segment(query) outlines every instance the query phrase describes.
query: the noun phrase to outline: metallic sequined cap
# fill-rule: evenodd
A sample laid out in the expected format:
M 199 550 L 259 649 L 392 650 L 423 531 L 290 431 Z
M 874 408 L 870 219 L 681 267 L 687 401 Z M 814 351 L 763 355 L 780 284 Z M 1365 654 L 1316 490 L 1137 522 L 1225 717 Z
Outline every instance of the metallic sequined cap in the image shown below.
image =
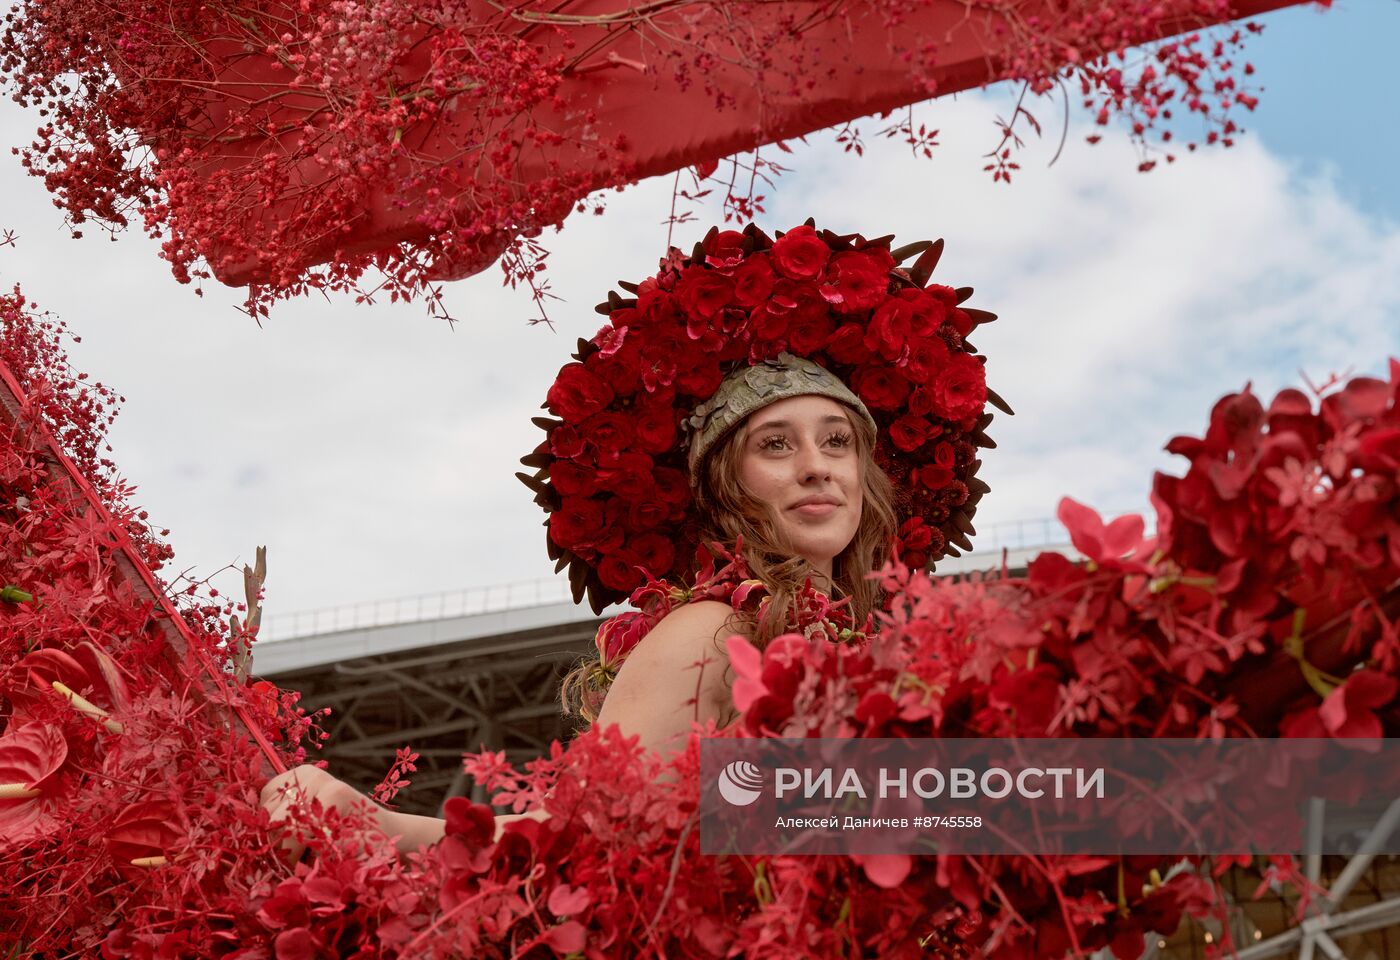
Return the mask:
M 710 399 L 698 405 L 683 424 L 689 435 L 689 472 L 692 486 L 696 483 L 699 467 L 708 451 L 720 440 L 752 413 L 781 400 L 804 395 L 823 396 L 848 405 L 876 430 L 875 422 L 864 403 L 834 374 L 812 361 L 784 352 L 771 360 L 737 368 L 726 377 Z

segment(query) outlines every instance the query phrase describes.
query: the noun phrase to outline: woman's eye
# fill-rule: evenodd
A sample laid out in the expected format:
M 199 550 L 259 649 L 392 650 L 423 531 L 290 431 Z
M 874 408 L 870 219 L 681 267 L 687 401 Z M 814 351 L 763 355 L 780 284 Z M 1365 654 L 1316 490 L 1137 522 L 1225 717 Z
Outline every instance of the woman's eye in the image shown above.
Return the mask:
M 829 436 L 827 441 L 829 445 L 843 448 L 848 447 L 851 443 L 853 438 L 850 434 L 837 432 Z
M 761 440 L 759 446 L 759 450 L 780 450 L 785 448 L 787 444 L 787 438 L 780 435 L 774 435 Z

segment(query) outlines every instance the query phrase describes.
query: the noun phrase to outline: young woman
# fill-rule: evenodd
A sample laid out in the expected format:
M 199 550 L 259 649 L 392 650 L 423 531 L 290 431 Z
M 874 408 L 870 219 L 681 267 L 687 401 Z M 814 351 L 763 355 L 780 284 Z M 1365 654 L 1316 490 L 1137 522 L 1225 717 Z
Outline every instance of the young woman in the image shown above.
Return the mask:
M 548 438 L 523 461 L 539 472 L 521 476 L 549 515 L 550 556 L 569 568 L 576 601 L 586 592 L 595 611 L 629 595 L 637 610 L 606 622 L 598 635 L 599 658 L 572 671 L 561 690 L 566 709 L 639 738 L 644 747 L 667 756 L 682 747 L 693 723 L 726 725 L 734 719 L 723 639 L 737 633 L 762 646 L 779 634 L 798 632 L 819 643 L 857 638 L 879 606 L 878 586 L 870 577 L 897 548 L 903 561 L 917 567 L 966 542 L 970 518 L 986 486 L 975 479 L 989 400 L 982 363 L 964 336 L 992 316 L 959 307 L 969 292 L 927 283 L 942 245 L 922 242 L 891 251 L 889 239 L 818 232 L 810 221 L 772 239 L 752 224 L 742 232 L 713 230 L 688 258 L 673 249 L 654 276 L 599 306 L 610 322 L 561 369 L 545 403 L 553 417 L 537 419 Z M 276 821 L 286 817 L 295 797 L 311 797 L 339 809 L 361 808 L 406 851 L 442 837 L 444 821 L 385 810 L 316 767 L 300 767 L 267 783 L 262 796 Z M 535 813 L 497 817 L 498 831 L 507 823 Z M 919 259 L 906 270 L 897 263 L 916 253 Z
M 790 629 L 808 626 L 796 612 L 803 591 L 813 590 L 838 601 L 843 621 L 861 624 L 878 604 L 877 586 L 868 576 L 885 562 L 895 534 L 895 516 L 889 479 L 873 459 L 877 428 L 865 405 L 839 380 L 813 363 L 786 355 L 762 367 L 762 375 L 782 370 L 803 375 L 744 404 L 744 418 L 714 417 L 691 439 L 692 483 L 706 542 L 741 546 L 744 569 L 763 583 L 766 596 L 760 612 L 717 600 L 698 600 L 669 611 L 630 651 L 607 690 L 595 722 L 638 736 L 643 747 L 668 755 L 683 747 L 692 723 L 726 725 L 733 717 L 722 640 L 735 632 L 762 643 Z M 270 780 L 261 793 L 276 822 L 284 818 L 297 793 L 343 811 L 361 807 L 404 852 L 442 838 L 443 820 L 386 810 L 316 766 L 304 765 Z M 714 396 L 723 400 L 746 394 L 757 374 L 748 366 L 729 376 Z M 565 693 L 577 688 L 585 666 L 565 680 Z M 498 816 L 500 826 L 529 814 Z M 576 708 L 593 720 L 593 709 L 582 701 Z

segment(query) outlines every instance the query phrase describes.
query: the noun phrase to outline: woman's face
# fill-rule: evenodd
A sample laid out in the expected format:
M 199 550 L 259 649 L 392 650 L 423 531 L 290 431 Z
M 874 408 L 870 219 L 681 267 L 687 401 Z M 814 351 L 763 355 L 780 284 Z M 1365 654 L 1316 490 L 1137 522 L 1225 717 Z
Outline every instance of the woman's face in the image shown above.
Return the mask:
M 741 428 L 743 432 L 739 471 L 741 483 L 750 495 L 770 505 L 779 528 L 802 557 L 829 577 L 832 573 L 832 560 L 850 544 L 860 523 L 863 502 L 861 460 L 849 409 L 842 404 L 822 396 L 801 396 L 778 401 L 752 414 Z

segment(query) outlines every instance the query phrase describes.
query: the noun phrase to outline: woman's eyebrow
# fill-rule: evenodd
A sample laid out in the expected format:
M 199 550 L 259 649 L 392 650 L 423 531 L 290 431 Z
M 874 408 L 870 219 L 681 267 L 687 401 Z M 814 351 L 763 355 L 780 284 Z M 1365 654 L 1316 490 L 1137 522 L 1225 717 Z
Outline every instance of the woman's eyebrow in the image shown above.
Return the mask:
M 791 422 L 786 420 L 770 420 L 750 427 L 748 432 L 756 432 L 769 429 L 783 429 L 792 427 Z M 850 421 L 848 417 L 842 414 L 831 414 L 822 419 L 822 424 L 839 423 L 844 423 L 849 425 Z

